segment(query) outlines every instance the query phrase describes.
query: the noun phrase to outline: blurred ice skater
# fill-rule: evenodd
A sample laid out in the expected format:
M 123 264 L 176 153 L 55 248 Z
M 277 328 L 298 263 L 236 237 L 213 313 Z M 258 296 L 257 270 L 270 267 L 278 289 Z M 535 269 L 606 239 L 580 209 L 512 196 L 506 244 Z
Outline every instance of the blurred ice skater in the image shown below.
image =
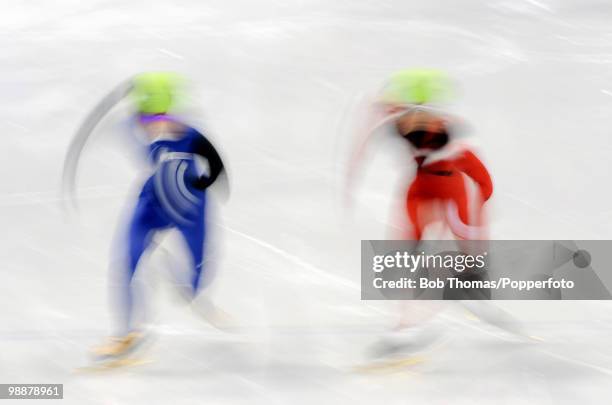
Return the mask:
M 154 72 L 137 75 L 119 86 L 103 99 L 85 119 L 71 143 L 64 166 L 64 192 L 72 192 L 79 157 L 88 138 L 100 120 L 120 101 L 128 96 L 132 97 L 136 108 L 135 119 L 146 135 L 148 143 L 148 157 L 153 167 L 153 172 L 143 185 L 135 205 L 122 246 L 128 247 L 122 254 L 123 259 L 121 291 L 117 292 L 120 324 L 118 335 L 96 349 L 95 353 L 102 358 L 116 358 L 131 352 L 142 340 L 144 333 L 135 320 L 134 287 L 132 282 L 140 260 L 151 243 L 156 232 L 165 229 L 176 229 L 181 233 L 191 255 L 192 266 L 186 295 L 189 300 L 194 300 L 201 286 L 205 251 L 207 188 L 217 181 L 224 172 L 224 164 L 217 151 L 207 138 L 172 113 L 177 101 L 181 78 L 173 73 Z M 204 158 L 208 164 L 208 172 L 202 170 L 196 163 L 196 155 Z
M 448 77 L 443 72 L 431 69 L 408 69 L 395 73 L 386 84 L 377 99 L 372 120 L 353 159 L 348 181 L 351 185 L 354 169 L 363 159 L 363 150 L 374 134 L 384 125 L 391 124 L 395 134 L 405 140 L 409 148 L 416 167 L 416 172 L 406 193 L 405 202 L 405 215 L 408 225 L 407 229 L 402 228 L 400 239 L 421 241 L 427 228 L 436 223 L 442 223 L 444 228 L 450 230 L 461 248 L 461 240 L 486 240 L 487 228 L 483 218 L 484 204 L 492 196 L 493 186 L 490 174 L 485 166 L 467 144 L 458 139 L 452 131 L 459 120 L 443 112 L 439 105 L 449 99 L 451 89 Z M 399 323 L 387 340 L 394 342 L 383 346 L 397 346 L 398 341 L 407 342 L 418 348 L 426 346 L 439 334 L 428 331 L 424 321 L 431 319 L 441 308 L 438 304 L 403 300 Z M 477 304 L 466 302 L 466 306 L 479 318 L 513 332 L 518 332 L 517 324 L 509 315 L 490 304 Z M 476 185 L 477 193 L 470 198 L 466 177 Z M 491 294 L 481 297 L 467 297 L 463 299 L 489 299 Z
M 353 167 L 360 162 L 366 144 L 379 128 L 390 123 L 394 126 L 395 133 L 407 142 L 416 166 L 416 173 L 408 189 L 405 201 L 406 215 L 409 222 L 408 228 L 403 230 L 402 239 L 421 240 L 424 230 L 435 221 L 443 221 L 458 239 L 482 239 L 487 228 L 480 226 L 483 203 L 490 198 L 494 188 L 488 171 L 467 144 L 454 137 L 453 127 L 458 123 L 457 119 L 446 114 L 439 108 L 434 107 L 434 103 L 445 99 L 450 91 L 448 81 L 443 73 L 435 70 L 411 69 L 395 73 L 384 87 L 374 108 L 373 122 L 360 146 L 358 152 L 352 161 Z M 478 185 L 479 195 L 473 202 L 468 199 L 468 192 L 464 179 L 465 174 Z M 470 205 L 475 206 L 476 210 L 471 210 Z

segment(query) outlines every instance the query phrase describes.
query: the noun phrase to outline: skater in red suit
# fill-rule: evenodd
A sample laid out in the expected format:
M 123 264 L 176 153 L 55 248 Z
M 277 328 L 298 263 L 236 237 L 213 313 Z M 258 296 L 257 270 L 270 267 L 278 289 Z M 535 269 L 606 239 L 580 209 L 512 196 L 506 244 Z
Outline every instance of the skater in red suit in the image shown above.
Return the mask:
M 360 148 L 353 158 L 348 180 L 354 180 L 354 166 L 363 160 L 363 152 L 367 142 L 382 126 L 391 126 L 396 137 L 401 137 L 407 142 L 410 152 L 407 157 L 414 160 L 415 174 L 405 192 L 404 215 L 409 225 L 409 230 L 395 239 L 420 241 L 426 238 L 425 231 L 436 222 L 440 222 L 451 231 L 459 249 L 465 253 L 472 249 L 479 249 L 486 246 L 487 230 L 483 215 L 484 205 L 491 197 L 493 190 L 491 177 L 486 167 L 467 144 L 457 137 L 457 129 L 461 127 L 459 120 L 443 112 L 435 103 L 443 99 L 448 88 L 445 75 L 439 71 L 412 69 L 395 73 L 376 101 L 375 111 Z M 445 307 L 441 303 L 418 301 L 401 301 L 397 325 L 375 347 L 375 354 L 385 356 L 407 348 L 414 353 L 428 347 L 441 336 L 439 326 L 430 321 Z M 522 335 L 521 327 L 510 315 L 486 301 L 491 295 L 486 291 L 476 297 L 473 293 L 463 298 L 448 298 L 455 300 L 486 300 L 482 301 L 461 301 L 464 307 L 482 320 L 517 335 Z M 467 244 L 463 240 L 477 240 L 482 242 Z
M 397 118 L 396 125 L 398 133 L 410 144 L 416 164 L 416 175 L 408 190 L 406 198 L 406 210 L 412 231 L 409 239 L 421 240 L 424 230 L 432 220 L 442 214 L 451 231 L 458 239 L 479 239 L 479 228 L 475 226 L 479 221 L 483 203 L 490 198 L 493 188 L 491 178 L 487 169 L 469 148 L 452 140 L 446 120 L 428 111 L 415 108 Z M 470 210 L 466 180 L 466 176 L 476 183 L 479 192 L 475 202 L 475 218 L 470 218 Z
M 457 126 L 458 120 L 430 107 L 420 104 L 383 104 L 380 108 L 377 124 L 367 134 L 368 138 L 383 124 L 393 123 L 396 134 L 406 140 L 410 148 L 410 159 L 414 160 L 416 168 L 415 176 L 409 186 L 405 196 L 405 215 L 409 224 L 409 230 L 400 235 L 400 239 L 421 240 L 425 229 L 434 222 L 441 221 L 450 229 L 456 239 L 465 240 L 473 240 L 486 239 L 486 228 L 483 224 L 483 205 L 491 197 L 493 190 L 491 177 L 487 169 L 468 145 L 453 137 L 453 127 Z M 352 162 L 353 166 L 361 161 L 366 139 Z M 475 182 L 477 193 L 469 193 L 469 181 Z M 351 170 L 349 180 L 352 181 L 353 174 Z

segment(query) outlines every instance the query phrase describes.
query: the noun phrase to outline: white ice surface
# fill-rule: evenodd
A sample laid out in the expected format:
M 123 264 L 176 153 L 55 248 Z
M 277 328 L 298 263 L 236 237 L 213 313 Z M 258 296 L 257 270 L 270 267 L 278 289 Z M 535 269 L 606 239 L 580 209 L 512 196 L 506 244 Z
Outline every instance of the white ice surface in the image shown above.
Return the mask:
M 611 305 L 601 302 L 521 302 L 501 304 L 546 341 L 537 345 L 520 344 L 487 325 L 471 319 L 456 307 L 442 315 L 451 340 L 419 365 L 378 373 L 355 372 L 368 346 L 395 320 L 394 304 L 359 300 L 359 240 L 387 237 L 392 199 L 403 170 L 383 147 L 370 162 L 352 215 L 341 205 L 342 176 L 352 126 L 360 103 L 390 72 L 410 65 L 446 68 L 461 85 L 461 96 L 453 110 L 467 120 L 497 186 L 490 214 L 493 239 L 612 239 L 610 172 L 612 113 L 612 5 L 606 0 L 379 1 L 303 0 L 265 1 L 4 1 L 0 15 L 1 74 L 0 114 L 4 151 L 0 164 L 0 264 L 0 383 L 64 383 L 65 404 L 244 404 L 380 403 L 397 404 L 519 404 L 608 403 L 612 394 Z M 64 153 L 77 124 L 100 97 L 114 85 L 139 70 L 176 69 L 193 79 L 194 111 L 204 112 L 201 121 L 228 162 L 232 191 L 230 202 L 216 209 L 213 238 L 222 246 L 217 277 L 209 293 L 246 328 L 242 336 L 229 336 L 211 329 L 173 299 L 162 274 L 163 253 L 154 254 L 144 278 L 156 284 L 154 314 L 157 339 L 148 356 L 153 363 L 111 373 L 88 373 L 77 370 L 88 364 L 88 350 L 110 331 L 107 285 L 111 240 L 133 198 L 138 166 L 123 140 L 125 112 L 117 110 L 102 124 L 85 156 L 79 177 L 80 215 L 68 217 L 60 206 L 59 183 Z M 165 249 L 176 251 L 171 239 Z

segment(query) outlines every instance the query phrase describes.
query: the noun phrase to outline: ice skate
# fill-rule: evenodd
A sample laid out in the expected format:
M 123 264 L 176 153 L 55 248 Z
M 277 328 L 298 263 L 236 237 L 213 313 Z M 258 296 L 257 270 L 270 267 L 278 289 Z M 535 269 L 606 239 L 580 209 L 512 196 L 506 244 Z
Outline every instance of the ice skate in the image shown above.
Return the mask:
M 135 366 L 145 364 L 151 362 L 142 357 L 142 347 L 146 340 L 145 335 L 140 332 L 131 332 L 123 336 L 108 338 L 106 342 L 92 349 L 93 363 L 85 367 L 78 368 L 77 371 L 86 372 L 96 372 L 112 370 L 119 368 Z
M 132 332 L 120 337 L 111 337 L 105 343 L 93 348 L 92 353 L 96 359 L 100 360 L 124 358 L 132 354 L 141 346 L 144 341 L 144 334 L 140 332 Z
M 355 371 L 366 372 L 389 372 L 398 371 L 424 362 L 429 355 L 438 348 L 443 346 L 446 340 L 446 336 L 441 326 L 436 322 L 431 322 L 425 325 L 421 325 L 408 328 L 396 328 L 388 332 L 380 338 L 368 348 L 366 355 L 368 359 L 365 363 L 355 367 Z
M 488 301 L 461 301 L 462 306 L 467 310 L 471 319 L 479 320 L 487 324 L 495 327 L 505 332 L 509 335 L 520 341 L 527 343 L 536 343 L 544 341 L 541 337 L 529 334 L 522 323 L 518 321 L 515 317 Z
M 237 327 L 235 320 L 231 315 L 216 305 L 207 297 L 198 297 L 192 301 L 191 308 L 195 314 L 196 314 L 210 325 L 219 330 L 226 332 L 235 332 Z
M 434 322 L 431 322 L 425 325 L 406 328 L 397 328 L 385 334 L 375 343 L 369 348 L 368 353 L 372 359 L 378 359 L 416 355 L 427 352 L 434 347 L 440 344 L 445 335 L 440 325 Z

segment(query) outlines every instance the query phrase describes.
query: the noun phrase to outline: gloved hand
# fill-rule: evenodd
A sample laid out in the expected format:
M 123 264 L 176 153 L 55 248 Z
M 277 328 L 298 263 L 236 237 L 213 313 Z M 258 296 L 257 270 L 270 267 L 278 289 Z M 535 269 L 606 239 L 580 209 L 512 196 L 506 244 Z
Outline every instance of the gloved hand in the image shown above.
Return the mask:
M 197 177 L 191 181 L 191 185 L 195 188 L 200 190 L 204 190 L 210 186 L 213 182 L 209 177 L 202 175 L 204 176 Z

